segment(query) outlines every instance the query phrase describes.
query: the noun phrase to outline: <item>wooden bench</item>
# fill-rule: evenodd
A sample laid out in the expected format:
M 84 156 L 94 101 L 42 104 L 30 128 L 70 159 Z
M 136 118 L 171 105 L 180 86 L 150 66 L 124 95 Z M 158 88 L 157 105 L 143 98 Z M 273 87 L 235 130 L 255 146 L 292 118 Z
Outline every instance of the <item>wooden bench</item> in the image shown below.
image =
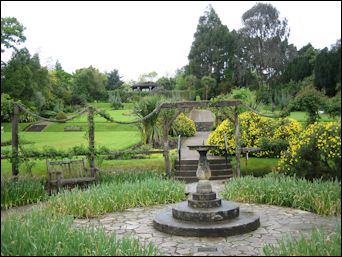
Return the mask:
M 81 160 L 74 160 L 52 161 L 46 161 L 47 166 L 48 178 L 48 191 L 49 195 L 51 195 L 53 187 L 57 188 L 57 194 L 60 190 L 63 185 L 69 185 L 82 184 L 92 182 L 96 180 L 96 170 L 90 171 L 86 166 L 85 160 L 83 159 Z

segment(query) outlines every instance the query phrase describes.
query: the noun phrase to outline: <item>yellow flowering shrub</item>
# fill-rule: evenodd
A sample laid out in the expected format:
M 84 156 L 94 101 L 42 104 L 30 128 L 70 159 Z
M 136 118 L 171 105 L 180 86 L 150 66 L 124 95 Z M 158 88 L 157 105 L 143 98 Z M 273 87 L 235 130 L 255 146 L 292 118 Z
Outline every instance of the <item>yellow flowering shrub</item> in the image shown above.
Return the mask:
M 288 148 L 290 140 L 294 137 L 298 137 L 302 129 L 301 124 L 297 121 L 293 119 L 287 118 L 282 119 L 274 120 L 275 124 L 274 125 L 274 131 L 268 134 L 268 137 L 263 137 L 258 140 L 258 145 L 267 152 L 267 156 L 279 158 L 282 151 L 284 151 Z
M 186 137 L 190 137 L 195 135 L 196 131 L 196 127 L 194 121 L 189 118 L 182 113 L 176 118 L 176 119 L 172 125 L 171 128 L 171 132 L 174 136 L 181 135 Z
M 282 144 L 282 150 L 286 149 L 290 138 L 298 136 L 301 130 L 301 126 L 299 122 L 287 118 L 278 120 L 276 119 L 266 118 L 258 115 L 252 112 L 244 112 L 239 115 L 240 133 L 240 143 L 241 147 L 247 147 L 251 148 L 260 147 L 264 150 L 250 154 L 259 157 L 273 157 L 280 154 L 271 147 L 264 147 L 265 138 L 269 142 L 280 142 L 280 140 L 286 142 Z M 236 146 L 235 139 L 234 125 L 230 120 L 225 120 L 217 127 L 215 131 L 211 133 L 208 139 L 208 144 L 214 144 L 219 145 L 219 150 L 212 152 L 217 155 L 224 155 L 224 133 L 226 133 L 228 149 L 228 154 L 234 154 Z
M 310 124 L 298 137 L 292 137 L 287 151 L 282 153 L 279 161 L 277 171 L 289 174 L 296 174 L 308 178 L 318 178 L 322 177 L 326 178 L 335 177 L 341 178 L 341 127 L 340 123 L 335 122 L 319 123 Z

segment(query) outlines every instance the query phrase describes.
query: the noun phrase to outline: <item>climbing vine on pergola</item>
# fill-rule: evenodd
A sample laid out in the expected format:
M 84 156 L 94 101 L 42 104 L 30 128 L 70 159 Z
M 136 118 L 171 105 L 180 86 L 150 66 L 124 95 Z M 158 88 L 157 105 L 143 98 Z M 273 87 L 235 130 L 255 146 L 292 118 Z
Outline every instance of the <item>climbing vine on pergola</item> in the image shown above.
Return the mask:
M 240 174 L 240 136 L 238 116 L 238 106 L 243 103 L 238 100 L 223 100 L 218 102 L 202 101 L 170 102 L 164 102 L 159 105 L 150 113 L 145 117 L 132 121 L 126 122 L 113 120 L 108 114 L 91 106 L 88 106 L 74 116 L 64 120 L 56 120 L 44 118 L 32 112 L 22 104 L 14 102 L 13 106 L 12 129 L 12 153 L 11 157 L 12 163 L 12 175 L 17 176 L 19 172 L 18 167 L 19 159 L 18 152 L 18 147 L 19 143 L 18 134 L 19 107 L 23 111 L 39 119 L 52 122 L 65 122 L 75 118 L 87 111 L 88 113 L 88 138 L 89 142 L 88 153 L 87 155 L 89 160 L 90 168 L 95 169 L 95 161 L 96 152 L 95 154 L 94 125 L 94 114 L 99 114 L 110 122 L 122 124 L 132 124 L 139 123 L 147 119 L 153 115 L 160 112 L 163 109 L 177 109 L 173 116 L 163 120 L 163 152 L 165 163 L 165 170 L 167 175 L 170 176 L 171 172 L 170 168 L 171 168 L 169 155 L 168 138 L 168 133 L 173 122 L 182 111 L 211 106 L 212 107 L 233 107 L 233 117 L 226 117 L 234 121 L 235 127 L 236 153 L 237 164 L 236 167 L 236 173 L 239 178 Z

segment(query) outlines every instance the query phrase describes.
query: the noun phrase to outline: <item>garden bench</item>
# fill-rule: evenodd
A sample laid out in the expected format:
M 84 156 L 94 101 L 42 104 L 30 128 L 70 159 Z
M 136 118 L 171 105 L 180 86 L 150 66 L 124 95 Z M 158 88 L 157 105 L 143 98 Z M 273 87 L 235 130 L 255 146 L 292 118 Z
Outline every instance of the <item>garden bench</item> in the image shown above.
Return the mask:
M 46 161 L 47 165 L 48 179 L 47 184 L 48 182 L 48 192 L 50 196 L 51 194 L 53 186 L 57 188 L 57 192 L 59 192 L 62 186 L 66 185 L 70 185 L 81 184 L 92 182 L 96 180 L 96 173 L 95 169 L 90 171 L 86 166 L 85 160 L 84 159 L 80 160 L 74 160 L 52 161 Z

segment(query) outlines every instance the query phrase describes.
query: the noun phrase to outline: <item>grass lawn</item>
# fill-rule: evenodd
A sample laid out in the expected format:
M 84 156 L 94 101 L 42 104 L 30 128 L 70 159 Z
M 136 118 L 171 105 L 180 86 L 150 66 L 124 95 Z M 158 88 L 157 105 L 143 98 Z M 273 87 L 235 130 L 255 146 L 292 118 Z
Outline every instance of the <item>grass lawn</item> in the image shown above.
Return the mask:
M 305 112 L 291 112 L 289 118 L 292 118 L 300 122 L 306 122 L 306 121 L 308 118 L 308 114 Z M 320 114 L 320 118 L 319 121 L 322 122 L 328 122 L 337 121 L 337 119 L 336 118 L 332 118 L 330 117 L 326 114 Z
M 240 161 L 240 171 L 242 176 L 251 175 L 258 177 L 258 176 L 262 176 L 266 174 L 271 172 L 273 168 L 277 166 L 278 159 L 276 158 L 253 158 L 255 157 L 249 158 L 246 162 L 246 159 L 244 155 L 242 155 Z M 233 171 L 235 175 L 236 167 L 236 160 L 234 157 L 231 162 L 232 162 L 233 170 Z
M 85 114 L 72 121 L 65 123 L 52 123 L 48 125 L 48 127 L 41 132 L 24 132 L 22 131 L 29 123 L 20 123 L 19 126 L 19 140 L 31 142 L 29 144 L 25 144 L 25 147 L 30 147 L 38 149 L 41 149 L 45 146 L 51 146 L 60 149 L 66 150 L 78 145 L 88 145 L 88 140 L 87 129 L 88 131 L 87 115 Z M 121 150 L 126 149 L 140 142 L 140 133 L 138 127 L 134 125 L 117 124 L 109 122 L 98 115 L 95 116 L 95 146 L 105 146 L 113 150 Z M 110 110 L 110 103 L 93 103 L 99 109 L 105 109 L 115 120 L 122 121 L 128 121 L 136 119 L 136 116 L 131 114 L 132 110 L 130 109 L 116 110 Z M 1 142 L 7 141 L 11 139 L 11 123 L 3 123 L 5 133 L 1 137 Z M 64 131 L 65 126 L 80 126 L 83 131 Z M 132 108 L 131 104 L 125 104 L 125 108 Z M 7 149 L 11 147 L 8 145 Z M 6 147 L 1 149 L 6 149 Z
M 81 145 L 88 146 L 88 138 L 86 132 L 21 132 L 19 136 L 21 140 L 29 141 L 31 143 L 23 146 L 42 150 L 44 146 L 50 146 L 59 149 L 67 150 L 74 146 Z M 139 143 L 141 138 L 138 131 L 116 131 L 110 132 L 106 131 L 100 132 L 95 132 L 95 146 L 105 146 L 113 150 L 121 150 L 126 149 L 134 145 Z M 11 139 L 11 135 L 9 132 L 3 134 L 1 139 L 5 141 Z M 11 146 L 5 146 L 7 147 L 2 147 L 2 149 L 11 148 Z

